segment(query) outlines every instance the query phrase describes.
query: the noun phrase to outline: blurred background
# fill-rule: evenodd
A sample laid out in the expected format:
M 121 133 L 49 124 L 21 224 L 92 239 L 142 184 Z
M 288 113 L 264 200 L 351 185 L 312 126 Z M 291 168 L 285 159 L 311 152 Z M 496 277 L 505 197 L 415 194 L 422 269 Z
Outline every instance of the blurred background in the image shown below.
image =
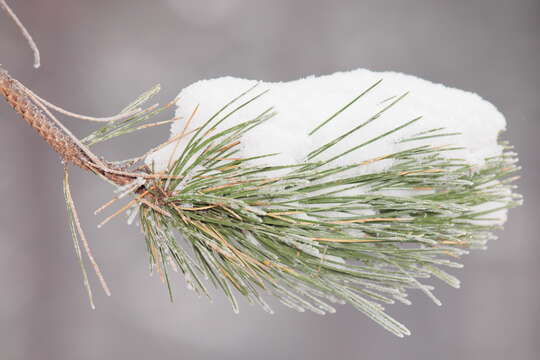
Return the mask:
M 72 190 L 89 240 L 114 294 L 108 299 L 92 277 L 97 306 L 95 312 L 89 308 L 69 232 L 61 185 L 62 169 L 58 156 L 0 100 L 0 294 L 0 359 L 7 359 L 254 359 L 536 359 L 540 350 L 540 301 L 539 262 L 540 163 L 538 157 L 540 129 L 540 0 L 387 1 L 383 0 L 358 1 L 136 0 L 10 0 L 11 5 L 30 30 L 42 51 L 42 69 L 33 71 L 30 50 L 9 19 L 0 15 L 0 61 L 17 78 L 49 101 L 76 112 L 100 116 L 113 114 L 156 82 L 164 86 L 158 101 L 164 103 L 195 80 L 227 75 L 271 81 L 286 81 L 312 74 L 324 74 L 361 67 L 404 72 L 477 93 L 498 106 L 508 119 L 508 130 L 504 135 L 518 150 L 523 169 L 518 191 L 525 195 L 525 205 L 510 212 L 509 221 L 487 252 L 477 252 L 464 259 L 465 269 L 453 272 L 463 280 L 459 291 L 436 282 L 436 292 L 445 304 L 440 309 L 419 293 L 412 294 L 413 306 L 391 305 L 388 312 L 408 326 L 414 335 L 399 340 L 347 305 L 340 307 L 335 315 L 300 314 L 276 305 L 277 314 L 271 316 L 243 302 L 239 316 L 234 314 L 221 294 L 211 303 L 187 290 L 181 277 L 175 280 L 175 302 L 170 304 L 166 290 L 157 277 L 149 277 L 144 240 L 137 228 L 117 219 L 99 231 L 92 211 L 111 197 L 111 187 L 96 177 L 78 170 L 72 172 Z M 96 151 L 111 160 L 137 155 L 167 138 L 169 130 L 165 127 L 98 146 Z M 95 126 L 65 118 L 66 125 L 79 135 L 87 134 Z

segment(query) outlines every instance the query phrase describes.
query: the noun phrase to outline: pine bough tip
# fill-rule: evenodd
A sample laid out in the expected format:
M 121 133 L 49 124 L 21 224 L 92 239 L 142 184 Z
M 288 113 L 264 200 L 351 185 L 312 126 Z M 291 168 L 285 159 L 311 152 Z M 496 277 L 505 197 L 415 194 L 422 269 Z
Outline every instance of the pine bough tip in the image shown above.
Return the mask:
M 512 175 L 518 170 L 516 155 L 508 144 L 496 139 L 505 126 L 504 117 L 491 105 L 475 95 L 402 74 L 357 71 L 287 83 L 269 84 L 231 78 L 203 81 L 186 88 L 181 94 L 170 140 L 146 157 L 145 162 L 157 177 L 145 179 L 132 187 L 131 222 L 136 215 L 144 234 L 151 264 L 171 290 L 168 268 L 183 273 L 189 288 L 201 295 L 209 297 L 208 282 L 221 289 L 238 313 L 237 293 L 272 313 L 264 297 L 271 294 L 289 308 L 321 314 L 336 312 L 332 303 L 348 303 L 397 336 L 409 335 L 410 331 L 387 314 L 382 304 L 409 303 L 408 290 L 421 290 L 437 304 L 441 304 L 425 281 L 434 276 L 455 288 L 460 288 L 460 281 L 444 269 L 462 267 L 457 261 L 471 249 L 483 249 L 493 233 L 506 219 L 506 210 L 521 203 L 521 197 L 513 192 Z M 94 142 L 112 136 L 106 131 L 90 139 Z

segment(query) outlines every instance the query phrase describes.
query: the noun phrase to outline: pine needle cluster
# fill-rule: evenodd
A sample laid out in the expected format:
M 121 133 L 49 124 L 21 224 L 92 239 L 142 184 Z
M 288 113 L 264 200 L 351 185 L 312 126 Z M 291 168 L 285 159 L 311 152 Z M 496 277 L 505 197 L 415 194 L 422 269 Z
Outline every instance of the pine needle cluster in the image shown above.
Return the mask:
M 331 139 L 309 155 L 303 164 L 272 166 L 251 165 L 253 158 L 238 157 L 242 135 L 276 115 L 270 108 L 255 117 L 221 131 L 215 129 L 243 107 L 252 105 L 264 92 L 251 97 L 251 88 L 224 106 L 201 126 L 176 138 L 190 137 L 178 159 L 172 160 L 167 171 L 153 178 L 139 179 L 119 189 L 133 196 L 133 200 L 121 209 L 129 211 L 130 222 L 137 216 L 145 237 L 150 263 L 167 285 L 172 299 L 170 268 L 180 272 L 190 288 L 199 294 L 209 297 L 208 282 L 221 289 L 231 302 L 234 311 L 238 311 L 237 293 L 272 313 L 264 297 L 269 294 L 275 296 L 285 305 L 299 311 L 309 310 L 319 314 L 335 312 L 334 303 L 348 303 L 397 336 L 409 335 L 408 329 L 385 313 L 384 305 L 398 301 L 409 305 L 408 290 L 419 289 L 439 305 L 431 286 L 422 282 L 433 276 L 457 288 L 460 281 L 444 269 L 462 267 L 456 260 L 473 249 L 483 249 L 497 227 L 490 215 L 521 203 L 520 195 L 514 194 L 510 175 L 518 170 L 515 155 L 508 145 L 502 156 L 487 159 L 483 168 L 474 167 L 463 160 L 447 155 L 458 148 L 452 146 L 436 147 L 426 144 L 430 138 L 459 136 L 441 129 L 432 129 L 400 141 L 411 145 L 405 150 L 347 165 L 333 165 L 334 161 L 345 154 L 373 144 L 421 119 L 413 119 L 331 158 L 324 157 L 325 152 L 343 138 Z M 110 138 L 135 128 L 132 119 L 127 119 L 118 132 L 118 125 L 110 125 L 85 139 L 90 143 Z M 358 175 L 354 170 L 371 163 L 391 159 L 393 164 L 386 170 Z M 313 130 L 326 126 L 341 112 L 347 110 L 349 104 Z M 388 195 L 389 190 L 402 191 L 408 195 Z

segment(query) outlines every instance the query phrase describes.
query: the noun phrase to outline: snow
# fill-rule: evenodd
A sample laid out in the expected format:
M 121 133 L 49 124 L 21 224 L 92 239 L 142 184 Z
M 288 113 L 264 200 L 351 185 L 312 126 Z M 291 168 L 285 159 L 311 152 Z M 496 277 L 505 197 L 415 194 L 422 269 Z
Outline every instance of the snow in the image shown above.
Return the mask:
M 266 93 L 228 117 L 213 133 L 255 118 L 271 107 L 277 113 L 274 117 L 243 135 L 239 147 L 241 152 L 234 157 L 249 157 L 271 153 L 280 153 L 275 156 L 252 160 L 251 165 L 279 165 L 304 163 L 309 153 L 371 118 L 406 92 L 405 97 L 378 117 L 318 156 L 314 160 L 327 160 L 353 147 L 368 141 L 418 117 L 422 118 L 404 128 L 333 161 L 333 165 L 369 162 L 352 170 L 358 174 L 378 172 L 387 169 L 394 160 L 368 162 L 378 157 L 421 145 L 443 146 L 452 145 L 463 149 L 441 153 L 445 156 L 463 159 L 477 168 L 481 167 L 489 157 L 501 155 L 503 149 L 497 142 L 498 134 L 506 129 L 505 118 L 493 105 L 474 93 L 448 87 L 409 75 L 393 72 L 374 72 L 362 69 L 318 77 L 312 76 L 295 81 L 271 83 L 228 77 L 199 81 L 182 90 L 178 98 L 176 114 L 177 120 L 171 125 L 171 138 L 183 132 L 187 119 L 192 118 L 185 132 L 195 129 L 212 117 L 226 104 L 255 85 L 254 89 L 220 114 L 219 119 L 238 106 L 262 92 Z M 186 136 L 149 155 L 145 162 L 157 172 L 165 171 L 180 155 L 191 137 Z M 400 140 L 412 137 L 419 133 L 443 127 L 442 133 L 460 133 L 453 136 L 445 136 L 399 143 Z M 379 80 L 379 84 L 310 136 L 311 131 Z M 503 224 L 506 219 L 506 209 L 491 215 L 495 223 Z M 386 195 L 407 196 L 410 190 L 383 190 Z M 476 207 L 478 211 L 497 206 L 486 202 Z
M 218 131 L 255 118 L 271 106 L 277 112 L 276 116 L 244 135 L 240 144 L 241 153 L 236 155 L 246 157 L 278 152 L 277 156 L 255 160 L 253 164 L 266 165 L 303 163 L 310 152 L 366 121 L 402 94 L 409 92 L 404 98 L 373 121 L 320 155 L 317 159 L 328 159 L 420 116 L 420 120 L 392 134 L 348 154 L 333 162 L 334 165 L 357 163 L 415 146 L 429 144 L 434 146 L 452 144 L 465 149 L 445 153 L 447 157 L 462 158 L 471 164 L 481 166 L 487 157 L 501 155 L 502 147 L 497 144 L 498 134 L 505 129 L 505 120 L 502 114 L 491 104 L 476 94 L 437 84 L 409 75 L 393 72 L 374 72 L 362 69 L 318 77 L 311 76 L 297 81 L 271 83 L 228 77 L 199 81 L 181 90 L 177 104 L 176 115 L 179 119 L 171 126 L 171 137 L 179 134 L 197 106 L 199 106 L 187 130 L 196 128 L 205 122 L 227 103 L 254 85 L 259 84 L 227 112 L 248 99 L 266 90 L 266 94 L 236 112 L 219 126 Z M 157 171 L 164 171 L 172 161 L 177 158 L 189 140 L 188 136 L 150 155 L 145 161 Z M 397 141 L 424 131 L 443 127 L 445 132 L 460 132 L 458 136 L 440 137 L 403 143 Z M 382 82 L 311 136 L 309 132 L 365 90 L 382 78 Z M 358 172 L 365 173 L 383 170 L 391 165 L 392 160 L 385 160 L 358 167 Z

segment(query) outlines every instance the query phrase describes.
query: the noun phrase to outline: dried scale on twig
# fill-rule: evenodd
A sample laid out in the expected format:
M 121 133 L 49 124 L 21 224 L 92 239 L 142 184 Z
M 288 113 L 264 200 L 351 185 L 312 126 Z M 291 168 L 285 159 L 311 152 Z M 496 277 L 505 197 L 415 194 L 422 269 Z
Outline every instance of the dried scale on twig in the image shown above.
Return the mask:
M 362 130 L 362 124 L 316 148 L 299 164 L 258 165 L 255 161 L 275 155 L 242 156 L 240 149 L 244 135 L 274 118 L 276 114 L 270 107 L 256 116 L 229 126 L 223 125 L 242 109 L 255 105 L 267 92 L 251 87 L 229 101 L 202 123 L 194 127 L 190 125 L 199 107 L 185 121 L 182 131 L 163 144 L 136 158 L 120 163 L 107 162 L 92 153 L 90 146 L 133 132 L 168 123 L 176 119 L 143 124 L 174 103 L 141 109 L 142 104 L 158 91 L 159 87 L 150 90 L 115 116 L 102 119 L 74 114 L 43 100 L 0 68 L 0 92 L 11 105 L 66 162 L 64 177 L 64 192 L 70 216 L 74 244 L 92 305 L 92 295 L 82 256 L 83 247 L 105 291 L 109 291 L 84 235 L 70 191 L 67 163 L 71 163 L 100 176 L 115 186 L 118 195 L 95 211 L 97 215 L 127 197 L 128 202 L 103 221 L 100 226 L 125 213 L 129 224 L 137 219 L 145 236 L 151 266 L 166 284 L 172 299 L 169 269 L 182 273 L 189 287 L 200 295 L 209 296 L 206 279 L 222 290 L 237 312 L 238 306 L 235 292 L 272 313 L 263 295 L 270 294 L 287 306 L 300 311 L 309 310 L 321 314 L 335 311 L 333 303 L 349 303 L 398 337 L 410 334 L 409 330 L 386 313 L 383 305 L 398 301 L 409 305 L 408 290 L 421 290 L 436 303 L 441 303 L 432 293 L 433 287 L 420 281 L 434 276 L 454 287 L 459 287 L 459 280 L 442 269 L 461 267 L 455 260 L 473 249 L 483 249 L 497 227 L 489 221 L 489 214 L 521 204 L 521 197 L 514 193 L 511 174 L 519 170 L 515 154 L 507 144 L 502 155 L 486 159 L 484 165 L 475 168 L 463 159 L 443 155 L 457 150 L 456 146 L 435 146 L 418 142 L 440 137 L 451 138 L 457 134 L 440 129 L 430 129 L 401 139 L 407 146 L 402 150 L 358 162 L 337 163 L 347 154 L 370 145 L 422 120 L 418 117 L 371 136 L 368 140 L 327 158 L 328 150 Z M 79 140 L 53 115 L 53 111 L 78 119 L 106 122 L 102 128 Z M 321 128 L 327 127 L 359 99 L 377 86 L 377 82 L 316 126 L 309 134 L 318 134 Z M 164 170 L 157 171 L 149 155 L 173 145 L 174 150 Z M 353 169 L 388 160 L 393 162 L 386 170 L 357 174 Z M 368 121 L 375 121 L 387 109 L 398 104 L 404 96 L 395 97 Z M 388 195 L 384 190 L 407 190 L 411 196 Z M 484 210 L 478 206 L 497 204 Z

